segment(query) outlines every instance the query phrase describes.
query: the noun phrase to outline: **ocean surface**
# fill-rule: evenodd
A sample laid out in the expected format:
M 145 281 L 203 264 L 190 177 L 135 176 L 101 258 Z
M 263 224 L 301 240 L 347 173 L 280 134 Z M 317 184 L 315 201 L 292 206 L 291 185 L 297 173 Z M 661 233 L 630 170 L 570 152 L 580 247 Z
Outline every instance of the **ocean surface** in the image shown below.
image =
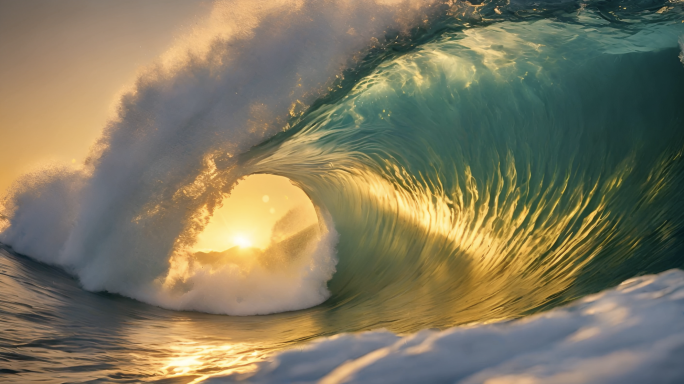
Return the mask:
M 145 70 L 127 93 L 84 164 L 51 165 L 23 176 L 0 202 L 0 382 L 90 383 L 305 382 L 530 383 L 684 383 L 684 101 L 684 2 L 679 0 L 569 1 L 277 1 L 267 2 L 229 1 L 217 3 L 205 28 Z M 243 177 L 258 174 L 286 177 L 309 196 L 319 217 L 316 227 L 288 234 L 249 263 L 224 253 L 210 260 L 191 249 L 213 212 Z

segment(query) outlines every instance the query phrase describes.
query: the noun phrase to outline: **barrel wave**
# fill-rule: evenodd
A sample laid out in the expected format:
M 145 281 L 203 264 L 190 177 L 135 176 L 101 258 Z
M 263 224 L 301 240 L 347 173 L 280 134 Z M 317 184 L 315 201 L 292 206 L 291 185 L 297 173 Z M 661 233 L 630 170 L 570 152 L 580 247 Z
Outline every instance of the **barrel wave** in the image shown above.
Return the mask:
M 166 308 L 232 315 L 257 315 L 303 310 L 259 318 L 259 323 L 300 324 L 310 318 L 316 329 L 278 343 L 286 345 L 319 336 L 381 328 L 400 333 L 524 317 L 618 285 L 629 278 L 684 267 L 684 201 L 679 197 L 684 186 L 684 15 L 681 1 L 615 2 L 381 2 L 274 2 L 259 6 L 232 1 L 212 15 L 226 29 L 209 37 L 202 49 L 151 66 L 122 100 L 118 117 L 111 122 L 87 163 L 75 169 L 57 165 L 25 176 L 4 200 L 6 221 L 0 240 L 22 254 L 68 270 L 86 290 L 116 293 Z M 209 273 L 198 268 L 188 250 L 215 209 L 243 177 L 257 173 L 287 177 L 310 197 L 320 218 L 314 245 L 303 248 L 300 260 L 274 269 L 255 267 L 247 271 L 230 264 Z
M 681 189 L 683 71 L 676 57 L 675 41 L 683 29 L 652 25 L 639 31 L 611 31 L 614 35 L 596 34 L 590 26 L 605 23 L 591 14 L 578 26 L 542 19 L 446 33 L 411 52 L 380 65 L 337 102 L 319 107 L 292 130 L 264 145 L 247 163 L 257 172 L 280 174 L 297 181 L 316 203 L 330 212 L 340 235 L 338 270 L 330 283 L 334 301 L 359 300 L 380 318 L 412 308 L 411 320 L 397 319 L 401 330 L 415 330 L 415 324 L 444 326 L 459 322 L 512 317 L 612 286 L 637 273 L 655 272 L 681 265 L 680 224 L 684 210 L 676 196 Z

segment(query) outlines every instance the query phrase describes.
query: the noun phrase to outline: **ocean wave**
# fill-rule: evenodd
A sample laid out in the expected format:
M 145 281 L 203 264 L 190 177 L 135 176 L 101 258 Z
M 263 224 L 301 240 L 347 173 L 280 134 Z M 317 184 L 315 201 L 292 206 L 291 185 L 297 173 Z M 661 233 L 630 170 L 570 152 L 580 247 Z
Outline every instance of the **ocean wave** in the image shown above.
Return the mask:
M 86 163 L 78 167 L 52 167 L 23 176 L 3 202 L 6 221 L 0 240 L 22 253 L 70 271 L 87 290 L 113 292 L 169 308 L 238 315 L 263 314 L 308 308 L 324 302 L 350 330 L 360 330 L 388 322 L 393 330 L 405 332 L 472 322 L 520 317 L 606 288 L 632 276 L 681 266 L 683 206 L 678 196 L 684 177 L 682 166 L 682 67 L 678 64 L 681 4 L 657 2 L 583 3 L 557 2 L 495 2 L 351 1 L 224 2 L 217 4 L 209 21 L 142 74 L 132 91 L 123 96 L 117 117 L 110 122 Z M 301 248 L 302 259 L 277 271 L 256 264 L 248 267 L 234 263 L 206 270 L 190 250 L 212 213 L 243 177 L 254 174 L 287 176 L 310 197 L 320 217 L 315 246 Z
M 209 283 L 213 279 L 241 284 L 227 268 L 210 278 L 188 263 L 188 251 L 214 209 L 246 173 L 237 163 L 237 156 L 286 127 L 288 119 L 328 92 L 342 72 L 372 45 L 382 45 L 390 27 L 398 32 L 420 22 L 430 1 L 349 1 L 334 3 L 323 1 L 228 1 L 216 3 L 209 20 L 141 74 L 133 89 L 122 97 L 116 117 L 109 123 L 84 164 L 78 168 L 52 167 L 22 177 L 3 204 L 10 224 L 0 235 L 0 240 L 41 261 L 61 266 L 78 276 L 85 289 L 118 293 L 175 309 L 194 309 L 233 314 L 251 314 L 300 309 L 320 303 L 328 297 L 325 286 L 334 262 L 334 251 L 325 240 L 320 243 L 321 260 L 331 260 L 322 265 L 312 258 L 309 268 L 319 272 L 298 273 L 289 278 L 253 275 L 252 289 L 241 288 L 256 295 L 239 294 L 229 287 Z M 250 302 L 249 298 L 273 296 L 269 302 Z M 256 284 L 265 279 L 282 280 L 282 284 Z M 205 305 L 188 298 L 204 297 Z M 334 228 L 322 228 L 325 233 L 334 233 Z M 305 284 L 299 290 L 287 287 Z
M 671 0 L 563 1 L 276 0 L 268 1 L 230 0 L 215 3 L 211 16 L 142 73 L 82 165 L 47 165 L 23 176 L 0 202 L 0 274 L 3 332 L 0 348 L 9 368 L 0 370 L 20 382 L 42 380 L 58 371 L 60 380 L 201 381 L 215 375 L 216 382 L 526 382 L 682 382 L 684 274 L 684 210 L 684 66 L 684 2 Z M 310 200 L 312 221 L 300 220 L 295 209 L 276 222 L 267 246 L 203 250 L 193 248 L 217 211 L 248 178 L 275 177 L 295 185 Z
M 516 383 L 673 383 L 684 381 L 684 368 L 681 364 L 684 354 L 684 326 L 681 321 L 684 304 L 684 271 L 672 270 L 658 275 L 641 276 L 624 282 L 614 289 L 586 297 L 571 305 L 521 320 L 485 325 L 476 324 L 440 331 L 426 330 L 404 337 L 388 332 L 369 332 L 357 334 L 343 334 L 313 342 L 303 347 L 279 353 L 267 362 L 260 363 L 256 372 L 209 379 L 207 383 L 245 382 L 252 383 L 385 383 L 389 382 Z
M 330 212 L 340 237 L 337 271 L 328 285 L 332 293 L 328 306 L 343 305 L 350 318 L 364 318 L 363 323 L 380 324 L 390 318 L 393 331 L 416 331 L 420 328 L 522 316 L 614 285 L 636 273 L 653 272 L 682 265 L 678 252 L 682 208 L 675 197 L 682 179 L 681 158 L 681 67 L 672 60 L 681 26 L 672 22 L 644 24 L 636 28 L 604 28 L 608 23 L 594 12 L 585 11 L 577 24 L 543 18 L 447 32 L 399 57 L 381 63 L 337 102 L 320 106 L 291 129 L 245 155 L 245 166 L 259 172 L 281 175 L 296 181 L 315 202 Z

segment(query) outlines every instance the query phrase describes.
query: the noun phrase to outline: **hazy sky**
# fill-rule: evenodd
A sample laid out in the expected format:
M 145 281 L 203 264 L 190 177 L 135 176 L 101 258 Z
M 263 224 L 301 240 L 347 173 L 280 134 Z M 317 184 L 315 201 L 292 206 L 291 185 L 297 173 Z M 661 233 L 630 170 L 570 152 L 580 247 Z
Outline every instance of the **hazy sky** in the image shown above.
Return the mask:
M 199 20 L 210 12 L 211 1 L 205 0 L 0 0 L 0 195 L 4 194 L 11 182 L 24 172 L 47 161 L 83 161 L 92 142 L 97 138 L 116 105 L 118 93 L 134 81 L 139 68 L 150 63 L 173 44 L 175 38 L 188 30 Z

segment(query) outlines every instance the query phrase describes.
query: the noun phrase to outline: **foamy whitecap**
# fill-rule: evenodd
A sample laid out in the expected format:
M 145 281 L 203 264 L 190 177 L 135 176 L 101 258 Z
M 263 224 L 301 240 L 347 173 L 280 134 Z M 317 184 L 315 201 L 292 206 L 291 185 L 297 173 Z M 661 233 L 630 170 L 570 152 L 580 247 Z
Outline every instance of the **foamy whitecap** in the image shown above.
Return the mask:
M 413 383 L 446 382 L 469 384 L 482 383 L 671 383 L 684 381 L 684 368 L 681 364 L 684 354 L 684 324 L 681 320 L 684 309 L 684 271 L 673 270 L 657 275 L 644 276 L 626 281 L 616 288 L 583 299 L 572 305 L 521 320 L 488 325 L 472 325 L 440 331 L 426 330 L 404 337 L 388 332 L 370 332 L 358 334 L 344 334 L 315 341 L 305 347 L 282 352 L 260 366 L 255 373 L 213 378 L 208 383 L 242 382 L 257 383 L 375 383 L 402 382 Z

